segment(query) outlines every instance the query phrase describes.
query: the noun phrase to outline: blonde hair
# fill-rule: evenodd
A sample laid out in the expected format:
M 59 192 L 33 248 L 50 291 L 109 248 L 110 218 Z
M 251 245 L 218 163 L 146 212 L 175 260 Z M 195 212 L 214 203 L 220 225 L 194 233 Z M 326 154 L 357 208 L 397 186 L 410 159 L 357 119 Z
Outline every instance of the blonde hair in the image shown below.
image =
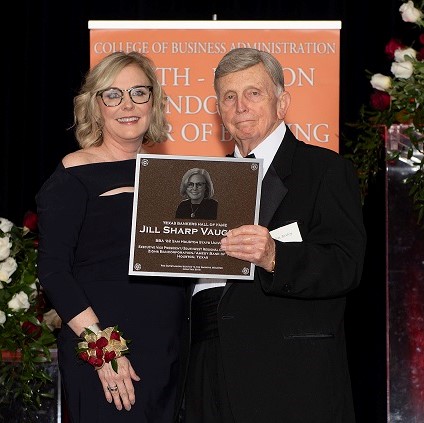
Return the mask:
M 168 124 L 165 113 L 166 96 L 157 78 L 155 71 L 155 66 L 151 59 L 137 52 L 114 52 L 104 58 L 87 73 L 79 93 L 74 99 L 74 128 L 76 138 L 81 148 L 86 148 L 92 146 L 98 146 L 102 144 L 103 138 L 102 130 L 104 123 L 96 97 L 98 92 L 109 87 L 117 76 L 126 66 L 135 64 L 144 72 L 153 88 L 152 92 L 153 100 L 152 117 L 150 125 L 142 141 L 143 144 L 162 142 L 168 138 Z

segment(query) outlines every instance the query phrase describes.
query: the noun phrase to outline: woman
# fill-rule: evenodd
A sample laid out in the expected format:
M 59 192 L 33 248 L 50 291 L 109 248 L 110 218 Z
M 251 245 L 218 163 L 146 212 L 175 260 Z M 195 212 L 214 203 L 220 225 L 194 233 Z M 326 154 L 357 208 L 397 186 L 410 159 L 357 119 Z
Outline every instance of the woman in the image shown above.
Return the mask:
M 185 198 L 178 206 L 175 217 L 178 218 L 205 219 L 217 220 L 217 214 L 218 202 L 212 198 L 214 194 L 214 190 L 213 183 L 209 174 L 205 169 L 194 168 L 187 171 L 183 176 L 180 187 L 180 194 Z
M 37 195 L 40 234 L 38 267 L 40 282 L 63 322 L 58 338 L 59 366 L 64 385 L 64 392 L 71 421 L 77 423 L 113 422 L 168 423 L 173 420 L 175 389 L 178 369 L 181 327 L 183 321 L 184 281 L 178 278 L 136 277 L 128 275 L 136 154 L 145 152 L 144 145 L 164 141 L 167 137 L 167 124 L 164 112 L 165 96 L 156 77 L 154 65 L 147 57 L 135 52 L 128 53 L 116 52 L 106 57 L 88 72 L 79 94 L 74 99 L 75 134 L 81 148 L 65 157 Z M 85 363 L 76 353 L 77 344 L 90 336 L 100 336 L 104 328 L 111 328 L 129 342 L 127 353 L 116 358 L 108 362 L 92 357 Z

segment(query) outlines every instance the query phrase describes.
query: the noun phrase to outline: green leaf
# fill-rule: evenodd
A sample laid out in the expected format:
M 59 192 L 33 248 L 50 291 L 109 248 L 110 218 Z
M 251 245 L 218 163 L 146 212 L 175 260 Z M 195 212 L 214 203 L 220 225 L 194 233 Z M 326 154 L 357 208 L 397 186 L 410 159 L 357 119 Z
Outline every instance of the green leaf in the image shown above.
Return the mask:
M 116 372 L 114 373 L 118 373 L 118 364 L 116 359 L 112 359 L 111 362 L 112 369 Z

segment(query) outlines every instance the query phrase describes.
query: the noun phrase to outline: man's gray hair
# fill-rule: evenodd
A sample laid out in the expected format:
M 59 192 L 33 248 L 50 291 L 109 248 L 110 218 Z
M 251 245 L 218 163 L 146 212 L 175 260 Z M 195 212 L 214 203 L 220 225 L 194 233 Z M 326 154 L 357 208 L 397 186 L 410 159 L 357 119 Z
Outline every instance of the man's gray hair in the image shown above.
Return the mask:
M 284 81 L 283 70 L 281 64 L 274 56 L 267 52 L 252 48 L 236 48 L 226 53 L 219 63 L 215 71 L 214 84 L 215 92 L 217 92 L 218 80 L 223 77 L 231 73 L 247 69 L 258 64 L 262 63 L 266 71 L 277 88 L 277 92 L 280 93 L 284 90 Z

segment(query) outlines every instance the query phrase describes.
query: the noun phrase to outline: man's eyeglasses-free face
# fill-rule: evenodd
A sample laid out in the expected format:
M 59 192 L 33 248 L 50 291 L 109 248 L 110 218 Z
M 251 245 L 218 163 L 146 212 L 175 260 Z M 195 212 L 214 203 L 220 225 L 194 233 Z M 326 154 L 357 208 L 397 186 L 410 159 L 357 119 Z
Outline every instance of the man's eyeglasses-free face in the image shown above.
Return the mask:
M 110 107 L 115 107 L 121 104 L 124 96 L 124 92 L 128 92 L 131 100 L 137 104 L 142 104 L 147 103 L 150 99 L 153 87 L 151 86 L 143 86 L 142 85 L 123 90 L 115 87 L 112 87 L 97 93 L 97 96 L 100 96 L 105 106 Z
M 191 189 L 196 188 L 201 188 L 205 187 L 206 183 L 204 182 L 198 182 L 192 183 L 194 182 L 189 182 L 187 185 L 187 187 Z

